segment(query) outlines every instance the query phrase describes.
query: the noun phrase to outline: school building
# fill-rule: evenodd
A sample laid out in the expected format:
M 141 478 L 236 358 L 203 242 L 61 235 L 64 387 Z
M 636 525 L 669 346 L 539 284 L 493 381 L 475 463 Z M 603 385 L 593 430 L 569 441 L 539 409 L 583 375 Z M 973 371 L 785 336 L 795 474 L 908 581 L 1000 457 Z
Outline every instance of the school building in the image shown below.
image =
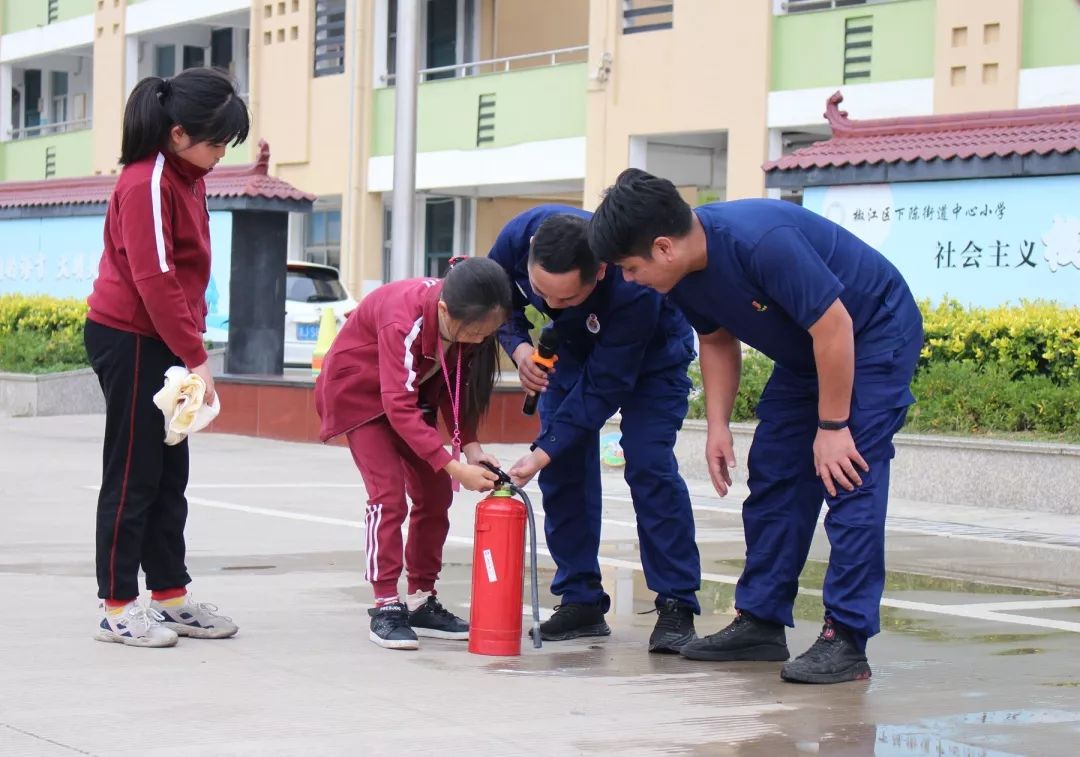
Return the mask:
M 672 179 L 694 202 L 771 195 L 801 201 L 808 180 L 767 182 L 763 166 L 832 136 L 825 103 L 839 89 L 853 119 L 927 118 L 982 111 L 1009 111 L 1080 104 L 1080 5 L 1074 0 L 417 0 L 420 10 L 415 274 L 436 274 L 453 254 L 485 253 L 504 221 L 535 203 L 557 201 L 592 207 L 622 169 L 635 165 Z M 125 97 L 141 76 L 171 76 L 187 66 L 216 65 L 234 73 L 254 116 L 251 140 L 226 156 L 226 164 L 253 163 L 260 138 L 270 143 L 269 173 L 316 197 L 313 213 L 292 213 L 289 224 L 289 257 L 338 265 L 350 290 L 358 297 L 382 283 L 387 274 L 393 163 L 396 0 L 0 0 L 0 182 L 21 182 L 116 173 Z M 82 232 L 64 243 L 100 253 L 100 239 Z M 861 204 L 879 213 L 887 201 L 877 194 Z M 0 268 L 0 286 L 12 271 L 11 257 Z M 53 272 L 46 271 L 37 284 L 47 292 Z M 928 204 L 906 196 L 903 207 Z M 1065 191 L 1077 193 L 1076 175 Z

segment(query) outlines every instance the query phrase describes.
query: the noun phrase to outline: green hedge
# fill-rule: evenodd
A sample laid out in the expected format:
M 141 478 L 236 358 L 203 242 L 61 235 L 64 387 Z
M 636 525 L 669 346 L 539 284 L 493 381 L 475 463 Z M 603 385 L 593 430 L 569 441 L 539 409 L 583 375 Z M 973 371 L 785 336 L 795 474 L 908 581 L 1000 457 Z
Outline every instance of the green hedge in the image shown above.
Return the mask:
M 927 302 L 919 303 L 923 312 L 925 337 L 922 365 L 957 361 L 967 364 L 985 366 L 992 364 L 999 366 L 1012 378 L 1028 376 L 1046 376 L 1056 384 L 1063 386 L 1080 380 L 1080 308 L 1066 308 L 1053 303 L 1038 301 L 1025 301 L 1018 307 L 974 308 L 966 309 L 953 301 L 946 301 L 934 307 Z
M 912 389 L 918 401 L 910 410 L 905 431 L 958 434 L 1019 433 L 1080 443 L 1080 308 L 1066 308 L 1047 302 L 1025 302 L 1019 307 L 978 308 L 966 309 L 949 300 L 935 306 L 922 302 L 926 339 Z M 743 375 L 733 414 L 734 421 L 753 421 L 756 404 L 771 371 L 771 361 L 752 350 L 744 356 Z M 689 418 L 704 418 L 704 402 L 700 392 L 700 371 L 696 361 L 690 368 L 695 390 L 691 397 Z
M 46 373 L 77 369 L 88 366 L 82 333 L 87 308 L 84 301 L 37 296 L 6 295 L 0 297 L 0 371 L 23 373 Z

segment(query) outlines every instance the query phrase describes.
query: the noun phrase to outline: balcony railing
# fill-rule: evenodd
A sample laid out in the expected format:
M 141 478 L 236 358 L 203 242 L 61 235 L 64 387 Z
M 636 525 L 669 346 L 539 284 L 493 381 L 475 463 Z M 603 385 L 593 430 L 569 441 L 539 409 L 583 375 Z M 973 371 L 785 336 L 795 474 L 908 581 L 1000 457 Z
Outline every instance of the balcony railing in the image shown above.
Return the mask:
M 855 6 L 874 4 L 894 1 L 892 0 L 782 0 L 779 4 L 780 13 L 796 13 L 826 10 L 840 9 Z
M 554 66 L 563 63 L 582 63 L 587 55 L 588 45 L 583 45 L 553 50 L 463 63 L 459 64 L 421 69 L 418 73 L 422 80 L 438 74 L 453 74 L 446 79 L 474 76 L 484 74 L 509 72 L 514 64 L 529 61 L 547 61 L 547 66 Z M 395 78 L 394 74 L 385 74 L 379 78 L 386 84 L 392 84 Z
M 23 139 L 82 130 L 90 128 L 92 121 L 91 117 L 61 122 L 47 122 L 36 125 L 10 129 L 8 133 L 11 140 Z

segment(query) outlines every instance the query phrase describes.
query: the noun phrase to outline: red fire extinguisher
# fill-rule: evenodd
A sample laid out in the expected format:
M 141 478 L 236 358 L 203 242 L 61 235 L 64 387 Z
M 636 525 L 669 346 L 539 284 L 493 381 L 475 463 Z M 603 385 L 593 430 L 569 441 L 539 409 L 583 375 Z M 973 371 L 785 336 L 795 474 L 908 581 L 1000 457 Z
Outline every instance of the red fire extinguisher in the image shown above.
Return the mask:
M 492 494 L 479 502 L 476 509 L 469 643 L 469 652 L 475 654 L 509 656 L 520 655 L 522 629 L 521 592 L 523 578 L 525 525 L 529 524 L 534 647 L 540 648 L 538 585 L 536 565 L 537 554 L 535 525 L 531 503 L 525 493 L 511 483 L 509 477 L 499 469 L 489 466 L 501 479 Z

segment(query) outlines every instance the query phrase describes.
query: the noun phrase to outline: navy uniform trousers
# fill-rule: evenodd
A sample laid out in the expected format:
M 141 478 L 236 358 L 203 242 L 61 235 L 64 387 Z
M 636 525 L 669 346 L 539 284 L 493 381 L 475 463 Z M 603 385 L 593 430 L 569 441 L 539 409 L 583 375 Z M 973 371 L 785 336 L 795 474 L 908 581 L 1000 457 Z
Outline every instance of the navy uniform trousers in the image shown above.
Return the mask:
M 676 598 L 700 611 L 696 593 L 700 586 L 700 563 L 690 499 L 673 453 L 676 436 L 687 413 L 690 382 L 683 367 L 639 378 L 632 395 L 621 407 L 621 444 L 625 459 L 624 476 L 631 489 L 645 579 L 649 589 L 662 598 Z M 590 431 L 541 471 L 538 482 L 542 493 L 547 546 L 558 568 L 550 590 L 566 603 L 600 603 L 606 613 L 611 601 L 602 588 L 598 554 L 601 532 L 602 498 L 598 431 Z M 543 420 L 554 414 L 582 373 L 582 366 L 570 355 L 560 354 L 558 367 L 538 406 Z
M 747 559 L 735 593 L 735 607 L 762 619 L 793 627 L 792 609 L 823 501 L 829 508 L 823 523 L 832 549 L 824 582 L 825 615 L 853 632 L 860 645 L 879 631 L 879 606 L 885 583 L 884 532 L 894 434 L 903 426 L 911 396 L 909 388 L 922 343 L 920 330 L 904 348 L 866 361 L 857 360 L 849 426 L 857 449 L 870 467 L 869 473 L 859 471 L 863 484 L 849 492 L 837 485 L 837 497 L 829 497 L 813 465 L 813 444 L 817 431 L 818 409 L 817 377 L 799 376 L 777 365 L 763 393 L 757 412 L 759 420 L 749 454 L 749 496 L 742 507 Z

